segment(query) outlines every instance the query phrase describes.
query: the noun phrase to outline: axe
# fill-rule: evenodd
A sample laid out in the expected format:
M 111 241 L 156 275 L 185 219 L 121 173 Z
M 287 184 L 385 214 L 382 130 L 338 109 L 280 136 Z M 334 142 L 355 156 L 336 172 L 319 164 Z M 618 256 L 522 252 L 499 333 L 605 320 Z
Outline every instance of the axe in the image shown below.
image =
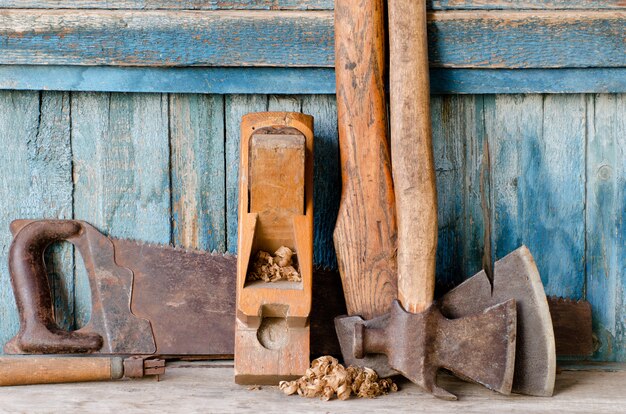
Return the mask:
M 437 238 L 437 200 L 431 136 L 425 0 L 389 0 L 391 74 L 390 80 L 393 174 L 397 207 L 398 235 L 398 299 L 390 314 L 366 322 L 357 316 L 336 318 L 336 328 L 346 363 L 374 368 L 383 376 L 401 373 L 438 397 L 452 399 L 452 395 L 436 386 L 434 377 L 438 368 L 446 368 L 459 376 L 482 384 L 489 388 L 505 394 L 512 391 L 535 395 L 551 395 L 554 387 L 555 362 L 554 339 L 547 302 L 539 274 L 528 249 L 522 247 L 495 264 L 493 288 L 485 273 L 481 272 L 446 295 L 438 306 L 432 306 L 434 285 Z M 516 331 L 518 335 L 516 356 Z

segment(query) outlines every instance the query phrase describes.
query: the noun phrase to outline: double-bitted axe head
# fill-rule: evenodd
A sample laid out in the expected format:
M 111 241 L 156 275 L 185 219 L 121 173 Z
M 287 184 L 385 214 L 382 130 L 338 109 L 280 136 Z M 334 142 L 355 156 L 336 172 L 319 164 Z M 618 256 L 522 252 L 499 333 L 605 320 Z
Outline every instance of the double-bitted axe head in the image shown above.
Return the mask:
M 335 323 L 345 361 L 349 365 L 366 366 L 376 370 L 382 377 L 399 373 L 435 396 L 442 399 L 455 400 L 455 396 L 436 385 L 436 376 L 439 369 L 444 368 L 464 378 L 468 378 L 489 388 L 505 394 L 510 393 L 513 379 L 515 354 L 516 316 L 515 300 L 510 300 L 470 316 L 452 320 L 444 317 L 435 305 L 420 313 L 413 314 L 405 311 L 398 301 L 394 301 L 390 312 L 380 317 L 366 321 L 357 316 L 336 318 Z
M 549 396 L 553 393 L 556 363 L 553 329 L 544 289 L 532 256 L 527 247 L 523 246 L 495 263 L 493 289 L 487 275 L 482 271 L 454 289 L 424 312 L 416 314 L 406 313 L 399 303 L 395 302 L 390 313 L 368 321 L 356 316 L 335 318 L 335 325 L 345 362 L 350 365 L 371 367 L 384 377 L 400 373 L 439 398 L 453 399 L 454 396 L 436 385 L 435 379 L 438 368 L 445 368 L 462 378 L 471 380 L 506 395 L 512 391 L 530 395 Z

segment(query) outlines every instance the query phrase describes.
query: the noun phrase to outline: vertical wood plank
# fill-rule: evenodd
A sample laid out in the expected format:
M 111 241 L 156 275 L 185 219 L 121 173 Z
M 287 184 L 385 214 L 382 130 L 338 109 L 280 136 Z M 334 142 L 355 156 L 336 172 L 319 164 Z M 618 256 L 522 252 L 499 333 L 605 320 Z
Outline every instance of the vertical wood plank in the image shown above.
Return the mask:
M 590 108 L 588 132 L 587 197 L 587 227 L 586 231 L 587 251 L 587 299 L 592 303 L 594 328 L 601 345 L 599 351 L 595 354 L 596 359 L 622 361 L 626 359 L 626 181 L 626 95 L 598 95 L 588 97 Z
M 7 264 L 7 257 L 12 237 L 9 231 L 9 223 L 16 218 L 42 218 L 47 217 L 72 218 L 71 150 L 68 130 L 69 120 L 69 95 L 65 93 L 3 92 L 0 96 L 0 142 L 3 148 L 0 152 L 0 163 L 3 178 L 0 182 L 0 253 L 0 341 L 2 345 L 16 333 L 19 327 L 19 321 L 10 282 Z M 55 256 L 55 261 L 63 259 L 65 265 L 57 265 L 54 269 L 57 276 L 53 278 L 58 295 L 55 305 L 60 324 L 66 328 L 71 324 L 71 313 L 67 311 L 71 304 L 72 284 L 65 278 L 72 262 L 65 262 L 68 249 L 60 249 Z
M 483 230 L 484 231 L 480 181 L 483 164 L 483 101 L 481 96 L 434 96 L 431 102 L 431 108 L 433 123 L 433 143 L 437 176 L 439 229 L 437 256 L 437 294 L 443 293 L 472 275 L 481 269 L 484 244 Z M 415 168 L 419 168 L 418 160 Z
M 302 112 L 302 97 L 294 95 L 268 95 L 268 111 L 275 111 L 298 112 Z
M 37 161 L 37 167 L 33 172 L 33 182 L 36 186 L 32 191 L 44 200 L 44 204 L 52 207 L 53 211 L 50 217 L 68 219 L 73 217 L 72 204 L 73 197 L 71 140 L 70 129 L 70 93 L 41 92 L 39 115 L 40 122 L 36 139 L 36 149 L 28 155 Z M 46 266 L 54 299 L 55 319 L 60 328 L 70 330 L 74 325 L 74 248 L 68 243 L 52 245 L 46 253 Z M 39 215 L 44 217 L 52 212 L 39 212 Z
M 539 268 L 548 294 L 578 299 L 584 296 L 585 252 L 585 206 L 586 118 L 587 107 L 584 95 L 545 95 L 543 114 L 543 138 L 529 148 L 526 171 L 524 171 L 524 184 L 526 188 L 527 206 L 524 220 L 528 227 L 529 248 L 539 256 L 540 264 Z
M 578 298 L 583 296 L 584 254 L 584 181 L 585 149 L 585 105 L 583 96 L 530 95 L 526 96 L 498 96 L 490 99 L 486 107 L 486 129 L 492 152 L 492 191 L 494 211 L 493 223 L 494 233 L 494 255 L 496 259 L 501 258 L 522 244 L 526 244 L 533 254 L 538 266 L 547 294 Z
M 226 240 L 227 251 L 233 253 L 237 253 L 238 199 L 239 193 L 238 188 L 239 172 L 240 132 L 240 128 L 242 116 L 248 113 L 266 111 L 268 106 L 268 98 L 264 95 L 229 95 L 225 97 L 225 127 L 226 143 L 225 147 L 226 169 Z
M 172 183 L 172 234 L 174 245 L 212 251 L 226 252 L 226 192 L 224 112 L 224 98 L 220 95 L 181 95 L 175 94 L 170 96 L 169 104 L 170 112 L 171 177 Z
M 314 264 L 332 269 L 337 269 L 337 261 L 333 241 L 333 233 L 340 203 L 341 185 L 341 172 L 339 166 L 339 153 L 337 123 L 337 111 L 335 97 L 327 95 L 313 95 L 303 97 L 302 104 L 302 112 L 314 117 L 314 220 Z
M 105 233 L 112 236 L 165 244 L 170 242 L 170 193 L 168 125 L 168 104 L 166 95 L 149 94 L 102 94 L 80 93 L 74 95 L 72 102 L 72 145 L 74 156 L 74 209 L 76 218 L 88 221 Z M 81 260 L 77 260 L 76 291 L 76 312 L 77 326 L 81 326 L 89 320 L 91 302 L 87 278 Z

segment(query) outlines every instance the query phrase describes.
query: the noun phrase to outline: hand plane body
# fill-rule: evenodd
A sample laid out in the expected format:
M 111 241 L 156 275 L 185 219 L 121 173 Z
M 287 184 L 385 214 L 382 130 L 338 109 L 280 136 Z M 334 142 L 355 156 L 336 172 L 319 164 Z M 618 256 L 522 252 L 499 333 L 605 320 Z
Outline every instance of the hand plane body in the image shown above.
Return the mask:
M 309 316 L 311 309 L 313 260 L 313 118 L 299 113 L 272 112 L 247 115 L 242 119 L 240 172 L 236 318 L 235 353 L 235 381 L 240 384 L 277 384 L 279 380 L 296 378 L 304 374 L 309 364 L 310 329 Z M 293 267 L 298 274 L 295 280 L 279 279 L 268 281 L 251 277 L 254 272 L 262 272 L 278 266 L 270 257 L 266 267 L 258 266 L 260 255 L 270 256 L 284 247 L 294 252 Z

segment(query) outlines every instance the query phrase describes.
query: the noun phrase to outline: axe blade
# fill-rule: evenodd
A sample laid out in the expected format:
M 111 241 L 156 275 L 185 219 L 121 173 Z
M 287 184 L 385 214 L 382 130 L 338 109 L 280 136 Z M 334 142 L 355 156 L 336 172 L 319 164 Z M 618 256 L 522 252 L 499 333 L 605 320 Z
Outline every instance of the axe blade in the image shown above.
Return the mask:
M 436 385 L 436 373 L 442 368 L 503 394 L 510 394 L 514 372 L 516 328 L 516 309 L 515 300 L 509 300 L 472 315 L 454 320 L 446 319 L 435 305 L 422 312 L 415 314 L 406 312 L 398 301 L 394 301 L 390 313 L 365 322 L 359 317 L 341 317 L 336 319 L 336 326 L 345 361 L 349 365 L 365 366 L 376 370 L 381 377 L 400 373 L 436 397 L 449 400 L 457 398 Z
M 556 370 L 556 358 L 554 332 L 547 300 L 539 272 L 531 253 L 526 246 L 522 246 L 495 263 L 493 289 L 485 272 L 481 271 L 445 295 L 439 303 L 442 314 L 448 318 L 460 318 L 475 314 L 492 305 L 514 298 L 517 305 L 517 337 L 515 371 L 512 392 L 536 396 L 552 396 L 554 389 Z

